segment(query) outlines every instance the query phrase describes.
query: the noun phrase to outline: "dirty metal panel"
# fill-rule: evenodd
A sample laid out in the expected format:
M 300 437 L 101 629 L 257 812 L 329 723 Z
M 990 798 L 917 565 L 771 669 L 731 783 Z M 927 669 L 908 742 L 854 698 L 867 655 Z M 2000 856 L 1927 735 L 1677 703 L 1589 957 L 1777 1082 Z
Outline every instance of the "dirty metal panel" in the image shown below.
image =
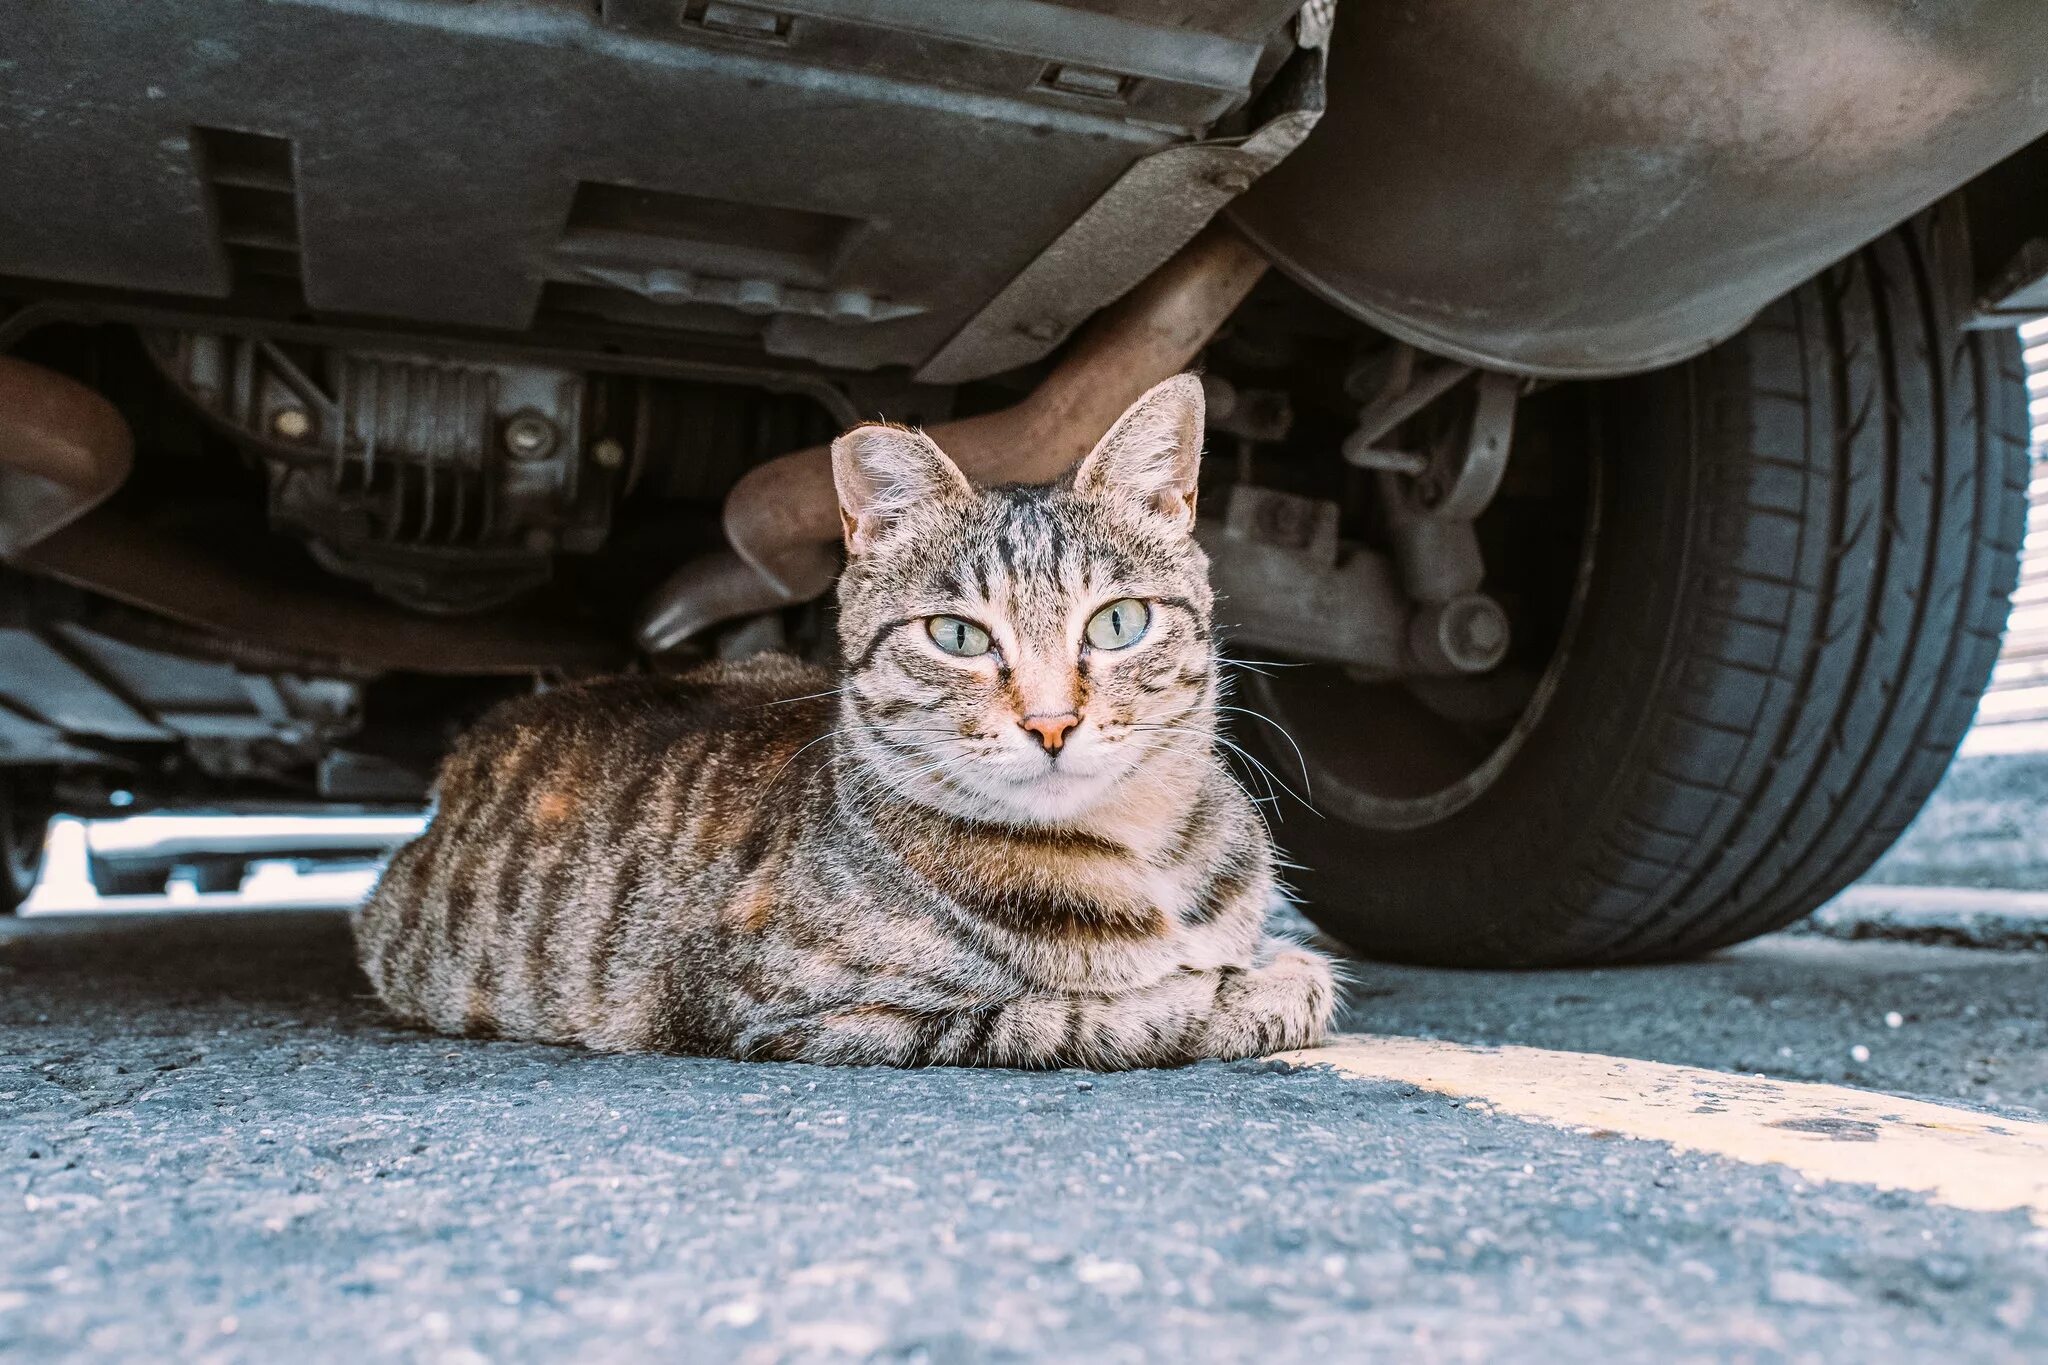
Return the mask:
M 104 756 L 90 749 L 69 742 L 60 731 L 45 722 L 16 710 L 4 700 L 0 700 L 0 767 L 12 765 L 101 761 Z
M 1058 0 L 1062 8 L 1097 13 L 1115 14 L 1134 22 L 1164 28 L 1179 28 L 1255 41 L 1263 39 L 1300 8 L 1303 0 Z
M 60 622 L 55 628 L 64 641 L 151 711 L 171 731 L 207 735 L 261 736 L 276 728 L 277 717 L 267 715 L 250 693 L 247 677 L 228 663 L 182 657 L 127 644 L 73 622 Z
M 1184 245 L 1225 206 L 1292 152 L 1314 128 L 1325 106 L 1324 51 L 1304 45 L 1279 72 L 1247 115 L 1256 126 L 1247 134 L 1175 145 L 1141 158 L 935 354 L 926 361 L 917 378 L 930 383 L 960 382 L 1027 364 L 1049 353 L 1107 298 L 1119 297 Z
M 1264 34 L 1237 38 L 1184 25 L 1137 22 L 1107 7 L 1090 10 L 1045 0 L 1006 0 L 968 5 L 908 0 L 602 0 L 605 23 L 624 30 L 672 40 L 725 44 L 737 50 L 771 50 L 806 65 L 1028 98 L 1042 104 L 1103 113 L 1114 107 L 1149 122 L 1192 127 L 1214 121 L 1242 98 L 1259 58 Z
M 238 297 L 257 280 L 298 292 L 310 313 L 525 330 L 543 310 L 752 339 L 771 353 L 851 368 L 919 361 L 933 351 L 1143 155 L 1203 133 L 1205 122 L 1245 99 L 1264 43 L 1215 4 L 1063 7 L 1038 0 L 992 0 L 968 8 L 925 0 L 804 0 L 784 6 L 423 0 L 166 0 L 146 5 L 99 1 L 22 8 L 0 33 L 0 185 L 0 275 L 212 298 Z M 636 225 L 618 221 L 635 193 L 665 206 Z M 1290 6 L 1266 0 L 1249 11 L 1277 24 Z
M 1738 331 L 1764 305 L 2048 131 L 2048 5 L 2038 0 L 1573 0 L 1515 6 L 1487 0 L 1348 0 L 1337 6 L 1327 113 L 1303 146 L 1226 210 L 1283 270 L 1366 321 L 1438 354 L 1523 373 L 1570 376 L 1628 373 L 1674 362 Z
M 7 661 L 0 673 L 0 694 L 13 708 L 67 734 L 123 740 L 162 740 L 170 735 L 40 633 L 22 626 L 0 626 L 0 659 Z

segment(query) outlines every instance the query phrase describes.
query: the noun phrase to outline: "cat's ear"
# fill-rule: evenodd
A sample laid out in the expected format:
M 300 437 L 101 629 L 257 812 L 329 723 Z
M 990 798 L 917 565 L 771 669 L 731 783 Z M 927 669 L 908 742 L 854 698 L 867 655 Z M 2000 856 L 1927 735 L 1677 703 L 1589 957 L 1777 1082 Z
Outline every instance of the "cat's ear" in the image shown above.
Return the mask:
M 1084 496 L 1130 501 L 1165 517 L 1184 530 L 1191 530 L 1195 522 L 1197 486 L 1205 415 L 1204 393 L 1198 376 L 1187 372 L 1156 384 L 1129 407 L 1075 470 L 1075 489 Z
M 855 427 L 836 439 L 831 446 L 832 466 L 847 552 L 858 555 L 869 549 L 888 524 L 910 508 L 936 501 L 971 497 L 972 489 L 965 476 L 947 455 L 923 432 L 890 424 L 874 423 Z

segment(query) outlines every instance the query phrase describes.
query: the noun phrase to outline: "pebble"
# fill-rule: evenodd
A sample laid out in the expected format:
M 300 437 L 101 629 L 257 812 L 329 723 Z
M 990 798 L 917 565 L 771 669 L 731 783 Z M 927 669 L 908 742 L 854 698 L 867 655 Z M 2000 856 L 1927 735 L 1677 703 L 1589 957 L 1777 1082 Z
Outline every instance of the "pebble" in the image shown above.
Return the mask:
M 747 1297 L 727 1301 L 711 1308 L 703 1314 L 702 1323 L 707 1326 L 748 1327 L 759 1321 L 763 1315 L 763 1305 L 758 1298 Z
M 796 1351 L 863 1358 L 875 1355 L 887 1341 L 886 1334 L 871 1325 L 851 1322 L 817 1322 L 791 1325 L 783 1334 L 784 1342 Z
M 1105 1293 L 1118 1295 L 1132 1293 L 1142 1286 L 1144 1277 L 1140 1268 L 1128 1262 L 1085 1256 L 1076 1263 L 1075 1272 L 1077 1279 Z
M 1857 1302 L 1856 1296 L 1844 1287 L 1821 1276 L 1801 1271 L 1785 1269 L 1772 1272 L 1768 1283 L 1767 1299 L 1776 1304 L 1818 1308 L 1840 1308 L 1854 1306 Z
M 1967 1260 L 1952 1255 L 1934 1254 L 1920 1258 L 1918 1267 L 1929 1282 L 1943 1289 L 1953 1290 L 1967 1285 L 1973 1277 L 1973 1268 Z

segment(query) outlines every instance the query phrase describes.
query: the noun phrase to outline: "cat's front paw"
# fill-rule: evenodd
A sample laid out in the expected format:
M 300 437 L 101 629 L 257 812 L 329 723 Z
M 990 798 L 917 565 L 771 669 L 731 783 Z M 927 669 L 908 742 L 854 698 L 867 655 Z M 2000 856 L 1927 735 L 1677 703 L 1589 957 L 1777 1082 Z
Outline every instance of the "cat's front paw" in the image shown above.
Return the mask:
M 1276 950 L 1262 965 L 1230 975 L 1220 986 L 1208 1036 L 1209 1055 L 1226 1058 L 1245 1057 L 1312 1046 L 1326 1037 L 1338 1001 L 1333 970 L 1328 958 L 1309 950 L 1290 946 Z

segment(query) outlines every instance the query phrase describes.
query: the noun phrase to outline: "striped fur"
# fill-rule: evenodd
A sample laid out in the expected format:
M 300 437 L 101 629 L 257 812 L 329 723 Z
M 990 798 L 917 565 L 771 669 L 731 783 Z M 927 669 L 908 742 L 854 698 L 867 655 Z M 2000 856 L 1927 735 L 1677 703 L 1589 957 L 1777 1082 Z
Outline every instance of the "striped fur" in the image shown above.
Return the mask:
M 836 676 L 780 657 L 566 687 L 501 707 L 468 735 L 443 767 L 430 827 L 397 855 L 356 923 L 361 962 L 380 995 L 401 1018 L 448 1033 L 735 1057 L 847 1063 L 1126 1067 L 1240 1056 L 1316 1042 L 1335 1005 L 1330 966 L 1320 955 L 1262 935 L 1274 859 L 1263 821 L 1220 763 L 1213 734 L 1218 691 L 1205 560 L 1191 537 L 1200 387 L 1184 376 L 1142 398 L 1066 483 L 975 491 L 926 437 L 894 428 L 856 428 L 834 450 L 851 557 L 839 591 L 843 671 Z M 1088 617 L 1121 597 L 1150 603 L 1151 625 L 1134 646 L 1103 651 L 1085 640 Z M 942 613 L 983 625 L 995 648 L 971 659 L 941 651 L 925 624 Z M 1057 710 L 1081 717 L 1055 754 L 1020 721 Z

